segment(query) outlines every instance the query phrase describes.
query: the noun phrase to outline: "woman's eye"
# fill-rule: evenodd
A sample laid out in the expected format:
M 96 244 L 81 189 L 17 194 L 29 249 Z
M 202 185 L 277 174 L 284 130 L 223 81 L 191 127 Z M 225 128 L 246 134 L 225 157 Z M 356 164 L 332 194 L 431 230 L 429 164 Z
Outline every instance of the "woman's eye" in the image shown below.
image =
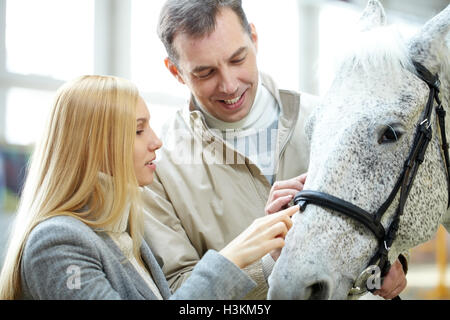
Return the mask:
M 392 126 L 388 126 L 381 135 L 378 141 L 379 144 L 392 143 L 398 141 L 403 134 L 403 132 L 399 130 L 394 129 Z

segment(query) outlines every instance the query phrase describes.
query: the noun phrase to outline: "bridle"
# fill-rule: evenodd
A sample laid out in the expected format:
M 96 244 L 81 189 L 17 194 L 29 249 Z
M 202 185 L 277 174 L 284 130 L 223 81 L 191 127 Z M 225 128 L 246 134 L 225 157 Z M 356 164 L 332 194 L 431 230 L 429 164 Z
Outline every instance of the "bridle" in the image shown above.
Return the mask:
M 300 211 L 304 211 L 309 203 L 327 208 L 345 215 L 363 224 L 374 234 L 378 241 L 378 250 L 371 259 L 368 266 L 358 277 L 350 291 L 349 295 L 358 295 L 368 291 L 375 291 L 367 286 L 369 277 L 374 276 L 373 270 L 380 270 L 375 276 L 382 278 L 387 274 L 391 265 L 387 257 L 399 227 L 400 218 L 403 213 L 405 205 L 419 166 L 423 163 L 426 150 L 432 138 L 431 118 L 434 102 L 437 102 L 436 112 L 441 135 L 441 147 L 443 152 L 447 175 L 448 197 L 448 208 L 450 204 L 450 172 L 448 147 L 445 130 L 445 111 L 439 98 L 439 91 L 440 83 L 438 75 L 434 75 L 421 64 L 417 62 L 413 62 L 419 78 L 426 82 L 430 90 L 423 117 L 418 125 L 413 144 L 402 171 L 392 191 L 387 199 L 375 213 L 371 213 L 347 201 L 322 192 L 307 190 L 300 191 L 294 198 L 294 204 L 300 206 Z M 381 223 L 381 219 L 400 191 L 399 202 L 392 221 L 386 231 Z

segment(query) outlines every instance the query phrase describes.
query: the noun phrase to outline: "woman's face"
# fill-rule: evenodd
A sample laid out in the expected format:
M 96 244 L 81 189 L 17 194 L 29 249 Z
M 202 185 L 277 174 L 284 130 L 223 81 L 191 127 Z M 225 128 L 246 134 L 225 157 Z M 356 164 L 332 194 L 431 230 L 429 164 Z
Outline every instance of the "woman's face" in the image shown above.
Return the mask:
M 149 124 L 150 116 L 148 109 L 143 99 L 140 96 L 136 109 L 136 136 L 134 146 L 134 164 L 136 177 L 140 186 L 149 185 L 153 180 L 153 174 L 156 168 L 156 164 L 154 162 L 156 155 L 155 151 L 161 147 L 162 143 L 151 128 Z

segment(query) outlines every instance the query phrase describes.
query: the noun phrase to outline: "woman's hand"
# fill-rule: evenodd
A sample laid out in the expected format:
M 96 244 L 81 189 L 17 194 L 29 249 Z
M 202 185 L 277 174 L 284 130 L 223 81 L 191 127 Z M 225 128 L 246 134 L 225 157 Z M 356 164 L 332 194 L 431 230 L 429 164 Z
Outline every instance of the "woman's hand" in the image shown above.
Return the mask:
M 271 214 L 279 211 L 286 208 L 288 204 L 299 191 L 302 191 L 307 177 L 307 173 L 288 180 L 280 181 L 275 182 L 270 191 L 269 197 L 265 207 L 266 214 Z
M 284 239 L 292 224 L 291 217 L 300 209 L 297 205 L 284 210 L 256 219 L 253 223 L 228 245 L 219 252 L 242 269 L 260 259 L 266 254 L 283 247 L 285 243 Z

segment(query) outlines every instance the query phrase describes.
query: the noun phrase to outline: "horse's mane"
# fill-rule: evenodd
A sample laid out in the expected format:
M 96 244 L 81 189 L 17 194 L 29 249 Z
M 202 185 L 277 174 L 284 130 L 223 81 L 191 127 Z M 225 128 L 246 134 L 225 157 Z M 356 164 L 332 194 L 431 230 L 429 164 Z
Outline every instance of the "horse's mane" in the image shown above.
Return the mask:
M 441 60 L 442 62 L 440 78 L 441 78 L 442 86 L 441 90 L 442 98 L 444 106 L 449 107 L 450 107 L 450 32 L 447 36 L 446 43 L 443 51 L 441 54 Z
M 406 69 L 413 72 L 415 69 L 408 53 L 407 44 L 398 31 L 394 26 L 383 26 L 374 28 L 368 31 L 353 33 L 349 38 L 349 42 L 344 46 L 345 48 L 340 59 L 340 73 L 356 72 L 361 75 L 367 75 L 380 74 L 384 71 L 391 79 L 395 79 Z

